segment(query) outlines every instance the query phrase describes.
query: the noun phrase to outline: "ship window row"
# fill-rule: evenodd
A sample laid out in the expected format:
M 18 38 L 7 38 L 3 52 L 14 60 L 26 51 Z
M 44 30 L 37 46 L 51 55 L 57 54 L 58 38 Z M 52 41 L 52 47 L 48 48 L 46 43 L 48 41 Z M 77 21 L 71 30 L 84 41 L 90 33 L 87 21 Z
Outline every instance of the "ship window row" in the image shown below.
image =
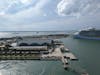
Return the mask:
M 83 31 L 79 33 L 81 34 L 79 35 L 91 36 L 96 36 L 100 37 L 100 31 Z

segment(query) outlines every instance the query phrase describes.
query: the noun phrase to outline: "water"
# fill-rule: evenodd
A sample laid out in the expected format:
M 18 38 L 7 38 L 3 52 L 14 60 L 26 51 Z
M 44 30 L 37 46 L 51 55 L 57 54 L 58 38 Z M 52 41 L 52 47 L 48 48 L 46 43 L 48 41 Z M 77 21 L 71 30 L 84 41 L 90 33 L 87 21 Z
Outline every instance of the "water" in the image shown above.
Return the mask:
M 80 68 L 79 70 L 85 70 L 91 75 L 100 75 L 100 58 L 99 60 L 100 52 L 100 41 L 89 40 L 75 39 L 73 39 L 70 35 L 70 37 L 62 39 L 60 39 L 64 42 L 65 46 L 65 47 L 69 48 L 72 52 L 73 53 L 79 58 L 79 61 L 77 62 L 75 61 L 69 63 L 73 66 L 72 67 L 77 69 Z M 33 60 L 25 61 L 17 61 L 13 60 L 15 61 L 1 61 L 0 64 L 0 75 L 76 75 L 78 74 L 70 71 L 68 71 L 64 70 L 61 62 L 59 61 L 37 61 Z
M 45 34 L 61 34 L 61 33 L 66 33 L 65 31 L 9 31 L 7 32 L 7 31 L 0 32 L 0 38 L 5 38 L 6 37 L 10 38 L 10 37 L 15 37 L 15 36 L 32 36 L 32 35 L 45 35 Z M 67 32 L 67 33 L 69 33 Z
M 78 62 L 80 66 L 87 70 L 87 72 L 91 75 L 100 75 L 100 70 L 99 72 L 100 68 L 100 58 L 99 60 L 100 52 L 100 41 L 89 40 L 75 39 L 71 38 L 73 37 L 68 37 L 70 38 L 63 39 L 63 43 L 64 42 L 66 47 L 70 49 L 79 59 L 79 62 Z

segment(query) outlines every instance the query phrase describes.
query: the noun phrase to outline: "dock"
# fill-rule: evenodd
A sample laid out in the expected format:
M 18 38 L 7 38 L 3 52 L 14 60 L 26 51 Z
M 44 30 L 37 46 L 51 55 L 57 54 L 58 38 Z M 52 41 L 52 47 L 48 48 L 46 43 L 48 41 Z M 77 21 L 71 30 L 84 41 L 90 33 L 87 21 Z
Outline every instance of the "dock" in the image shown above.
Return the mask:
M 0 48 L 0 60 L 26 60 L 24 59 L 29 60 L 40 60 L 55 61 L 53 60 L 57 61 L 61 61 L 63 63 L 63 67 L 66 69 L 69 68 L 69 62 L 67 61 L 72 60 L 76 60 L 77 58 L 70 52 L 68 48 L 65 48 L 63 42 L 62 42 L 57 39 L 55 40 L 51 40 L 51 44 L 49 47 L 46 43 L 43 47 L 43 45 L 39 46 L 21 46 L 23 45 L 19 46 L 9 46 L 8 42 L 6 45 L 1 45 Z M 50 40 L 49 43 L 50 45 Z M 40 39 L 39 40 L 40 42 Z
M 75 55 L 70 52 L 68 53 L 64 53 L 64 57 L 72 60 L 78 60 L 75 56 Z
M 65 52 L 70 52 L 68 48 L 65 48 Z
M 18 35 L 17 39 L 16 37 L 8 38 L 7 39 L 5 38 L 2 40 L 7 40 L 3 42 L 5 43 L 1 42 L 0 43 L 0 60 L 33 60 L 48 61 L 61 61 L 63 65 L 63 67 L 65 70 L 70 69 L 70 62 L 68 61 L 77 61 L 78 59 L 67 47 L 66 49 L 63 42 L 58 40 L 59 39 L 63 37 L 63 38 L 69 36 L 67 35 L 62 34 L 58 35 L 59 34 L 55 35 L 47 35 L 31 36 L 21 36 L 19 37 Z M 30 38 L 33 39 L 34 39 L 34 41 L 40 41 L 39 42 L 42 40 L 43 43 L 35 43 L 37 42 L 33 43 L 33 41 L 32 41 L 29 41 L 32 43 L 27 43 L 27 40 L 28 42 Z M 83 73 L 80 75 L 88 75 L 84 73 Z M 8 40 L 10 39 L 10 42 L 7 41 Z M 18 37 L 19 38 L 21 39 L 19 41 Z M 16 38 L 17 41 L 15 41 Z M 25 42 L 24 43 L 24 44 L 21 43 Z M 74 71 L 76 71 L 75 69 Z M 23 41 L 24 40 L 26 41 Z M 15 44 L 17 45 L 14 45 Z

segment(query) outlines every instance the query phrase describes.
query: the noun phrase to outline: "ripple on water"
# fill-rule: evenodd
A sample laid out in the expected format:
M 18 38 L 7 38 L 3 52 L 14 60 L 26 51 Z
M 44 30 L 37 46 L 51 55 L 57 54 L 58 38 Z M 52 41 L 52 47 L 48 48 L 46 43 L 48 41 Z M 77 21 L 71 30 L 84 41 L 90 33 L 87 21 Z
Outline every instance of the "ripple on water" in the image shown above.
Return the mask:
M 41 62 L 27 61 L 20 61 L 16 60 L 18 61 L 0 61 L 0 75 L 44 75 L 45 71 L 45 65 Z M 32 64 L 32 68 L 37 66 L 38 64 L 39 66 L 39 68 L 29 69 L 27 68 L 31 67 Z

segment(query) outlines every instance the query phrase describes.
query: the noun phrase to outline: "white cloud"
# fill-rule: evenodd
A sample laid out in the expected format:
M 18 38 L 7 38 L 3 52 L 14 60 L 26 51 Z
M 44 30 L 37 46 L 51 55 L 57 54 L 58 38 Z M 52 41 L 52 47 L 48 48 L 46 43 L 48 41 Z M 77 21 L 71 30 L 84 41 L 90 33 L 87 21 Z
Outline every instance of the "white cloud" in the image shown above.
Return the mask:
M 0 11 L 0 16 L 6 15 L 4 14 L 6 13 L 2 11 L 1 13 Z
M 24 4 L 31 4 L 32 0 L 19 0 Z
M 79 16 L 79 15 L 91 15 L 91 14 L 94 14 L 97 10 L 100 10 L 100 8 L 98 7 L 98 4 L 100 4 L 100 1 L 99 0 L 95 0 L 95 1 L 94 0 L 63 0 L 59 2 L 59 4 L 57 5 L 58 13 L 59 15 L 64 15 L 65 16 L 65 15 L 68 15 L 69 16 L 70 15 L 70 16 Z M 99 12 L 100 12 L 100 11 Z
M 61 28 L 63 30 L 64 27 L 66 30 L 66 26 L 76 24 L 76 25 L 79 24 L 81 25 L 81 23 L 79 23 L 79 20 L 75 20 L 79 18 L 73 17 L 71 16 L 76 16 L 80 18 L 81 20 L 82 18 L 82 23 L 89 21 L 90 23 L 94 23 L 90 21 L 94 20 L 92 21 L 96 22 L 97 21 L 93 21 L 97 19 L 95 18 L 99 16 L 97 14 L 100 14 L 99 12 L 100 6 L 100 1 L 98 0 L 92 1 L 94 0 L 54 0 L 56 1 L 52 0 L 12 0 L 14 1 L 10 0 L 3 0 L 1 1 L 5 1 L 3 5 L 1 5 L 2 3 L 0 3 L 0 31 L 1 30 L 5 29 L 6 30 L 37 30 L 38 28 L 38 26 L 41 30 L 45 28 L 45 29 L 49 28 L 47 29 L 52 29 L 57 27 Z M 84 18 L 80 15 L 86 15 L 88 14 L 92 14 L 93 16 L 95 15 L 92 20 L 87 20 L 87 19 L 90 19 L 90 17 L 85 16 L 86 18 Z M 1 6 L 2 6 L 2 8 L 1 10 Z M 96 14 L 95 14 L 93 13 L 98 13 Z M 63 15 L 61 16 L 58 15 Z M 85 21 L 84 19 L 85 19 L 86 19 Z M 88 24 L 87 22 L 86 24 Z M 15 13 L 12 13 L 13 12 Z M 59 13 L 56 13 L 57 12 Z
M 6 13 L 5 10 L 1 12 L 0 12 L 0 17 L 2 19 L 3 18 L 6 19 L 7 21 L 4 23 L 3 24 L 10 24 L 10 25 L 13 24 L 13 25 L 25 24 L 25 23 L 28 23 L 31 22 L 32 24 L 34 18 L 35 21 L 37 20 L 38 22 L 39 18 L 46 17 L 48 15 L 43 10 L 44 9 L 46 4 L 48 4 L 49 3 L 49 0 L 38 0 L 38 1 L 36 1 L 35 5 L 30 7 L 30 8 L 27 8 L 25 10 L 21 10 L 20 11 L 13 14 Z M 24 1 L 27 2 L 27 0 Z M 12 6 L 12 4 L 10 6 Z M 10 9 L 13 10 L 13 9 Z M 9 10 L 8 10 L 9 13 Z M 16 0 L 15 0 L 16 1 Z M 13 7 L 12 8 L 13 8 Z M 8 8 L 7 8 L 8 9 Z

